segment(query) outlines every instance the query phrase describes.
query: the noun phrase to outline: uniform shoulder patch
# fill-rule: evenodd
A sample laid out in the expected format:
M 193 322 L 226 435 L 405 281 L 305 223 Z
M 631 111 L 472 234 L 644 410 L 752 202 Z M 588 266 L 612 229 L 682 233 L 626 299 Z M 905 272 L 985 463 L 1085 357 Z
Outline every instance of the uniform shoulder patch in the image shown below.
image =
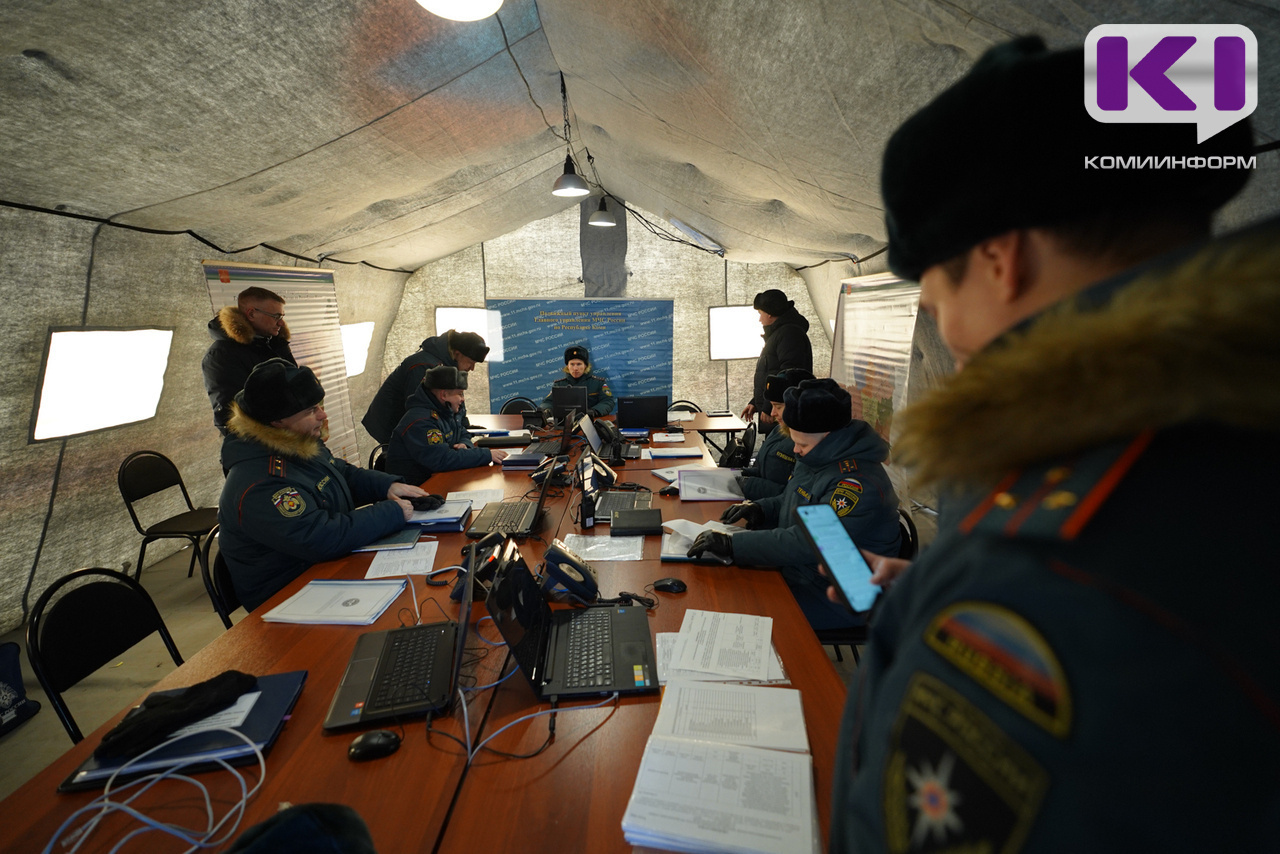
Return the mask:
M 935 616 L 928 626 L 924 638 L 927 644 L 957 668 L 1021 714 L 1057 737 L 1063 738 L 1070 732 L 1072 716 L 1071 692 L 1064 672 L 1054 652 L 1041 633 L 1024 618 L 1008 608 L 987 602 L 970 601 L 952 604 Z
M 858 480 L 851 478 L 846 478 L 837 483 L 829 502 L 840 518 L 846 516 L 855 509 L 860 500 L 863 488 Z
M 296 517 L 305 511 L 306 507 L 305 500 L 295 487 L 286 487 L 275 492 L 272 496 L 272 502 L 281 515 L 287 517 Z
M 963 851 L 1014 852 L 1020 849 L 1035 818 L 1048 785 L 1045 768 L 970 701 L 936 677 L 918 672 L 912 677 L 894 723 L 882 785 L 886 848 L 896 854 L 912 851 Z
M 284 477 L 286 472 L 286 465 L 284 457 L 273 455 L 268 459 L 268 472 L 271 476 L 278 477 Z
M 858 470 L 858 466 L 856 460 L 852 459 L 841 460 L 838 466 L 840 473 L 850 473 Z
M 437 428 L 431 428 L 426 431 L 426 439 L 429 444 L 443 444 L 445 440 L 444 439 L 443 432 Z
M 612 393 L 607 383 L 608 382 L 603 382 L 601 391 L 605 396 L 612 397 Z

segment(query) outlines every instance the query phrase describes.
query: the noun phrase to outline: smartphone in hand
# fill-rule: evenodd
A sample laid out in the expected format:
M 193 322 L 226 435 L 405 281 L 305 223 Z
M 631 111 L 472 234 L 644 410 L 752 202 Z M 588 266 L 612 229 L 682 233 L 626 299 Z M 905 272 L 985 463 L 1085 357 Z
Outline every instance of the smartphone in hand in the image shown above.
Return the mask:
M 845 529 L 834 509 L 826 503 L 796 507 L 795 512 L 801 528 L 821 562 L 825 566 L 840 599 L 854 612 L 868 612 L 881 592 L 881 587 L 870 582 L 872 571 Z

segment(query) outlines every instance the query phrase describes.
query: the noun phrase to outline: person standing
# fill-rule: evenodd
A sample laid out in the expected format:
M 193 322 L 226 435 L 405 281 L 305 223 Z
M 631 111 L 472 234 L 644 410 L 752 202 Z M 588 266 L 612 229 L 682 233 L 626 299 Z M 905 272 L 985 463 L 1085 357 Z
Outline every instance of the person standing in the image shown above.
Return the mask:
M 913 485 L 934 484 L 945 498 L 936 539 L 905 573 L 888 558 L 872 558 L 878 576 L 898 574 L 871 623 L 869 642 L 844 712 L 836 762 L 831 850 L 838 852 L 930 850 L 1176 852 L 1275 850 L 1280 804 L 1280 646 L 1275 489 L 1280 467 L 1280 220 L 1210 241 L 1211 214 L 1239 191 L 1248 178 L 1252 133 L 1246 118 L 1199 142 L 1194 124 L 1099 123 L 1086 112 L 1086 51 L 1049 51 L 1037 36 L 993 47 L 957 82 L 903 124 L 889 139 L 881 169 L 891 270 L 921 284 L 920 308 L 932 316 L 959 369 L 899 416 L 895 458 L 909 467 Z M 1165 165 L 1151 168 L 1090 169 L 1089 158 L 1106 153 Z
M 208 324 L 209 335 L 213 340 L 202 360 L 202 371 L 205 385 L 213 410 L 215 427 L 225 436 L 231 401 L 242 388 L 255 365 L 273 358 L 280 358 L 297 365 L 290 348 L 290 332 L 284 320 L 284 298 L 267 289 L 254 286 L 239 292 L 236 306 L 224 306 Z
M 386 466 L 389 473 L 403 476 L 407 482 L 422 483 L 433 473 L 487 465 L 504 460 L 509 453 L 503 449 L 475 447 L 468 431 L 469 423 L 465 413 L 465 392 L 468 380 L 466 373 L 457 368 L 442 365 L 426 370 L 418 390 L 410 398 L 407 409 L 394 430 L 386 451 Z
M 354 466 L 334 456 L 324 444 L 329 430 L 323 404 L 324 390 L 310 368 L 295 366 L 282 359 L 271 359 L 255 367 L 232 403 L 222 450 L 222 464 L 228 472 L 219 503 L 219 549 L 226 560 L 237 596 L 248 612 L 255 609 L 311 565 L 339 557 L 403 527 L 414 510 L 409 499 L 427 495 L 419 486 L 402 483 L 399 477 Z
M 423 340 L 418 350 L 408 356 L 383 382 L 370 404 L 362 420 L 364 427 L 379 444 L 388 443 L 396 426 L 405 412 L 408 400 L 417 390 L 427 369 L 441 365 L 455 367 L 464 372 L 471 372 L 478 363 L 483 363 L 490 349 L 478 333 L 449 330 L 444 334 Z
M 593 374 L 587 347 L 575 345 L 566 349 L 564 355 L 566 376 L 555 381 L 552 387 L 582 387 L 586 389 L 588 413 L 595 419 L 612 413 L 617 405 L 606 378 Z M 544 420 L 550 421 L 552 413 L 552 395 L 548 394 L 541 403 Z
M 753 303 L 763 328 L 764 343 L 756 365 L 752 398 L 740 414 L 745 421 L 758 414 L 761 433 L 767 433 L 774 424 L 770 404 L 765 395 L 765 385 L 768 377 L 786 369 L 797 368 L 813 373 L 812 345 L 808 337 L 809 321 L 799 313 L 782 290 L 770 289 L 756 294 Z

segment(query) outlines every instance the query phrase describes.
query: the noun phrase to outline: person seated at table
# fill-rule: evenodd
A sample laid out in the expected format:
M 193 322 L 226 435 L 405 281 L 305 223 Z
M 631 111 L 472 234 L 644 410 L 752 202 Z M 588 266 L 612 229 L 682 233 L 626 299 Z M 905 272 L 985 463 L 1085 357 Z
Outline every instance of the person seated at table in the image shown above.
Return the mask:
M 593 374 L 587 347 L 576 345 L 566 349 L 564 355 L 566 376 L 555 381 L 552 387 L 586 387 L 588 412 L 594 419 L 611 414 L 615 410 L 616 402 L 605 378 Z M 548 394 L 543 400 L 540 408 L 546 421 L 551 422 L 553 412 L 552 395 Z
M 393 430 L 406 410 L 407 400 L 414 394 L 427 370 L 440 365 L 456 367 L 465 372 L 471 372 L 478 363 L 483 363 L 490 349 L 482 337 L 474 332 L 461 332 L 451 329 L 445 333 L 422 341 L 418 350 L 406 357 L 398 367 L 389 374 L 377 391 L 361 422 L 372 437 L 381 445 L 389 442 Z
M 794 444 L 789 430 L 781 420 L 784 407 L 784 392 L 805 380 L 814 380 L 813 373 L 803 369 L 788 369 L 766 378 L 765 395 L 771 406 L 771 416 L 779 425 L 767 434 L 752 465 L 744 468 L 739 481 L 745 498 L 753 500 L 777 495 L 782 492 L 791 476 L 795 462 Z
M 413 511 L 409 498 L 427 495 L 420 487 L 403 483 L 399 477 L 354 466 L 334 456 L 324 444 L 329 432 L 323 404 L 325 391 L 311 369 L 277 358 L 255 365 L 242 390 L 233 398 L 221 455 L 227 475 L 219 503 L 220 550 L 227 563 L 236 595 L 246 610 L 252 611 L 313 564 L 337 558 L 403 527 Z
M 898 499 L 883 464 L 888 455 L 888 445 L 866 422 L 851 418 L 851 395 L 830 378 L 805 380 L 784 392 L 783 420 L 791 432 L 797 463 L 782 494 L 732 505 L 721 515 L 721 522 L 744 521 L 749 529 L 732 535 L 713 531 L 701 532 L 688 552 L 689 557 L 700 557 L 704 551 L 734 559 L 735 565 L 778 567 L 814 630 L 841 628 L 861 624 L 864 619 L 826 597 L 827 579 L 818 573 L 816 558 L 792 513 L 798 505 L 830 503 L 854 542 L 864 549 L 879 554 L 897 555 L 901 537 L 897 513 Z
M 468 384 L 467 373 L 455 367 L 439 366 L 427 370 L 417 390 L 410 398 L 406 411 L 395 428 L 386 449 L 386 470 L 416 484 L 423 482 L 434 472 L 455 470 L 488 465 L 492 462 L 501 462 L 509 453 L 503 449 L 475 447 L 468 432 L 469 424 L 465 410 L 465 391 Z

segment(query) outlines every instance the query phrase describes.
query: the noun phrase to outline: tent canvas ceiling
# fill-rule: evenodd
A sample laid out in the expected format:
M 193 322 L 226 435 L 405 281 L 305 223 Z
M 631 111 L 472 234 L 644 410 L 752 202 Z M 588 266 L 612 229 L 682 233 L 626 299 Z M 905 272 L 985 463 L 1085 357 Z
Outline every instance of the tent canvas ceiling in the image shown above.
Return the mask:
M 1036 32 L 1056 47 L 1079 43 L 1098 22 L 1241 23 L 1255 31 L 1260 49 L 1260 100 L 1254 122 L 1261 142 L 1277 138 L 1280 61 L 1280 12 L 1273 3 L 1064 0 L 933 2 L 926 0 L 819 0 L 783 3 L 772 0 L 507 0 L 496 17 L 467 24 L 438 19 L 410 0 L 281 0 L 272 3 L 139 0 L 127 3 L 8 1 L 0 9 L 0 200 L 156 229 L 192 231 L 229 251 L 263 243 L 300 255 L 410 270 L 574 205 L 547 192 L 564 161 L 560 73 L 567 82 L 575 157 L 606 190 L 655 215 L 681 219 L 725 247 L 728 259 L 805 265 L 843 256 L 866 256 L 884 244 L 877 171 L 885 138 L 901 120 L 965 70 L 987 46 L 1015 35 Z

